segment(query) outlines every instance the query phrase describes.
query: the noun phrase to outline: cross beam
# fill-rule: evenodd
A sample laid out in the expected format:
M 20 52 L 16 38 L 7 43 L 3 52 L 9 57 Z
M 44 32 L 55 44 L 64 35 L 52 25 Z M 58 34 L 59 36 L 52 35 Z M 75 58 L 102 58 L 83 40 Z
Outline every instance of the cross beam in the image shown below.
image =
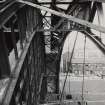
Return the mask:
M 87 27 L 89 27 L 98 31 L 105 33 L 105 27 L 104 27 L 90 23 L 90 22 L 77 18 L 76 18 L 73 16 L 67 15 L 63 13 L 50 9 L 46 7 L 41 6 L 30 2 L 21 0 L 17 0 L 17 2 L 19 2 L 33 7 L 46 11 L 51 13 L 52 14 L 65 18 L 69 20 L 77 23 L 83 25 Z
M 49 32 L 47 31 L 54 32 L 65 32 L 78 31 L 84 31 L 84 29 L 36 29 L 36 32 Z
M 15 3 L 17 2 L 12 2 L 12 3 L 8 5 L 4 8 L 0 10 L 0 27 L 1 29 L 3 25 L 15 14 L 18 10 L 24 6 L 23 4 Z
M 98 2 L 105 3 L 105 0 L 81 0 L 78 2 L 85 2 L 89 1 Z
M 98 2 L 105 3 L 105 0 L 80 0 L 82 1 L 78 1 L 78 3 L 89 2 L 87 1 Z M 57 2 L 56 0 L 56 4 L 64 4 L 62 5 L 66 4 L 66 5 L 71 3 L 72 5 L 72 2 L 65 2 L 67 1 L 63 2 L 64 1 L 60 2 Z M 36 4 L 39 4 L 48 5 L 52 3 L 53 2 L 39 2 Z

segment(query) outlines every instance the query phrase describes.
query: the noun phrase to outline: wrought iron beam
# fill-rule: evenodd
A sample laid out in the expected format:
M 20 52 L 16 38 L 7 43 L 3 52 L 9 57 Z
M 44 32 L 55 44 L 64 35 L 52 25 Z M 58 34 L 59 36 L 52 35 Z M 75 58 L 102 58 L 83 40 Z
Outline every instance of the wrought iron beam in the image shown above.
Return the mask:
M 90 22 L 77 18 L 73 16 L 67 15 L 63 13 L 61 13 L 57 11 L 50 9 L 46 7 L 41 6 L 33 3 L 21 0 L 17 0 L 17 2 L 18 2 L 29 5 L 30 6 L 43 10 L 51 13 L 58 16 L 65 18 L 69 20 L 77 23 L 85 26 L 96 30 L 101 32 L 105 33 L 105 27 L 104 27 L 90 23 Z
M 15 3 L 17 2 L 14 0 L 15 1 L 11 0 L 8 0 L 8 2 L 4 2 L 4 3 L 0 5 L 0 14 L 2 12 Z
M 64 32 L 77 31 L 83 31 L 85 29 L 38 29 L 35 31 L 40 32 L 48 32 L 46 31 L 55 32 Z
M 39 2 L 36 4 L 48 5 L 49 5 L 53 2 Z M 72 3 L 70 2 L 57 2 L 56 0 L 56 5 L 59 4 L 64 4 L 62 5 L 66 4 L 65 5 Z
M 98 2 L 105 3 L 105 0 L 80 0 L 82 1 L 78 1 L 78 3 L 89 2 L 87 1 Z M 56 1 L 56 4 L 63 4 L 64 5 L 65 4 L 66 5 L 71 3 L 72 5 L 72 2 L 63 2 L 65 1 L 60 2 Z M 49 5 L 53 2 L 38 2 L 37 4 L 45 5 Z
M 17 3 L 13 3 L 13 4 L 4 10 L 2 10 L 4 11 L 0 13 L 0 28 L 14 15 L 20 8 L 24 6 L 24 4 Z
M 77 4 L 75 5 L 71 8 L 71 10 L 68 9 L 70 8 L 69 6 L 66 12 L 67 13 L 70 15 L 75 9 L 77 6 Z M 63 17 L 63 20 L 62 18 L 54 28 L 56 29 L 63 23 L 65 19 Z
M 30 36 L 28 44 L 27 42 L 24 48 L 24 50 L 21 55 L 21 59 L 19 59 L 17 65 L 15 69 L 14 74 L 16 77 L 15 79 L 11 78 L 8 85 L 4 96 L 2 101 L 2 105 L 9 105 L 9 104 L 11 100 L 11 98 L 13 94 L 13 92 L 15 88 L 16 84 L 18 80 L 19 74 L 23 64 L 25 58 L 27 53 L 32 40 L 35 34 L 35 32 L 33 32 L 32 36 Z M 17 66 L 18 66 L 18 67 L 17 68 Z
M 80 0 L 80 2 L 85 2 L 89 1 L 98 2 L 105 3 L 105 0 Z

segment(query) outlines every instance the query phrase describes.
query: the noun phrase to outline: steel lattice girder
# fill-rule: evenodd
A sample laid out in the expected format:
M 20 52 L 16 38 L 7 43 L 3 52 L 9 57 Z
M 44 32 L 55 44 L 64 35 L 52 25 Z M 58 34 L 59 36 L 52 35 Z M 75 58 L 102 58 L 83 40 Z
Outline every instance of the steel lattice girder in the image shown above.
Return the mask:
M 17 2 L 18 2 L 29 5 L 30 6 L 40 9 L 44 10 L 45 11 L 50 12 L 52 14 L 65 18 L 69 20 L 77 23 L 85 26 L 96 30 L 101 32 L 105 33 L 105 27 L 100 26 L 96 25 L 93 24 L 87 21 L 77 18 L 76 18 L 73 16 L 67 15 L 63 13 L 55 11 L 55 10 L 50 9 L 46 7 L 41 6 L 33 3 L 21 0 L 17 0 Z
M 78 0 L 78 3 L 87 2 L 87 1 L 98 2 L 105 3 L 105 0 Z M 69 4 L 73 2 L 63 1 L 65 0 L 61 1 L 57 1 L 54 3 L 59 4 Z M 38 2 L 38 4 L 42 4 L 45 5 L 43 4 L 47 5 L 48 3 L 48 5 L 52 3 L 53 2 L 47 1 L 40 1 L 42 2 Z
M 7 8 L 6 8 L 2 10 L 1 9 L 0 18 L 0 28 L 14 15 L 20 8 L 24 6 L 24 4 L 20 4 L 15 2 L 13 3 L 11 4 L 13 5 L 7 5 Z

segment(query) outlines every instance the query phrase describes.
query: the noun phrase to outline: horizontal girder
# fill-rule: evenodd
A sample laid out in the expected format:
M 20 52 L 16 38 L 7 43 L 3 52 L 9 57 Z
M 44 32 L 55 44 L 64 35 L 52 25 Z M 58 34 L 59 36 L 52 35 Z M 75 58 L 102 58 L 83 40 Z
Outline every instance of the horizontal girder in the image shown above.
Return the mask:
M 97 2 L 105 3 L 105 0 L 82 0 L 80 1 L 78 0 L 79 3 L 88 2 L 88 1 Z M 59 4 L 65 5 L 64 4 L 66 5 L 71 3 L 72 5 L 72 2 L 68 2 L 64 1 L 60 2 L 56 1 L 55 3 L 56 5 Z M 39 2 L 36 4 L 49 5 L 53 2 L 48 2 L 50 1 L 46 2 L 42 1 L 44 2 Z
M 43 10 L 51 13 L 52 14 L 65 18 L 69 20 L 77 23 L 85 26 L 96 30 L 101 32 L 105 33 L 105 27 L 104 27 L 90 23 L 90 22 L 77 18 L 76 18 L 73 16 L 67 15 L 63 13 L 50 9 L 46 7 L 41 6 L 30 2 L 21 0 L 17 0 L 17 2 L 18 2 L 29 5 L 30 6 Z

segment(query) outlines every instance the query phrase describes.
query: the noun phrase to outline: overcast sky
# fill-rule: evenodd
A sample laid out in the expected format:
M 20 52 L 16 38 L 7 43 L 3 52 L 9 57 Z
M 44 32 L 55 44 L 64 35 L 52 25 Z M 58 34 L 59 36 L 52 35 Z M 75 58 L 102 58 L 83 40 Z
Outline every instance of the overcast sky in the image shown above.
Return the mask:
M 71 32 L 67 38 L 65 42 L 64 49 L 63 48 L 63 53 L 68 51 L 69 49 L 71 52 L 74 42 L 77 32 L 75 31 L 73 32 Z M 76 44 L 75 50 L 82 50 L 84 45 L 84 35 L 82 33 L 78 32 L 78 36 Z M 97 52 L 100 52 L 101 54 L 101 52 L 91 40 L 87 38 L 86 41 L 86 49 L 97 50 Z M 101 33 L 102 40 L 105 44 L 105 34 L 94 30 L 91 30 L 98 36 L 100 36 Z M 105 16 L 100 16 L 100 21 L 101 19 L 100 23 L 102 23 L 100 25 L 105 27 Z M 98 17 L 97 12 L 94 20 L 94 24 L 98 24 L 99 25 Z M 105 5 L 103 2 L 103 11 L 105 15 Z

